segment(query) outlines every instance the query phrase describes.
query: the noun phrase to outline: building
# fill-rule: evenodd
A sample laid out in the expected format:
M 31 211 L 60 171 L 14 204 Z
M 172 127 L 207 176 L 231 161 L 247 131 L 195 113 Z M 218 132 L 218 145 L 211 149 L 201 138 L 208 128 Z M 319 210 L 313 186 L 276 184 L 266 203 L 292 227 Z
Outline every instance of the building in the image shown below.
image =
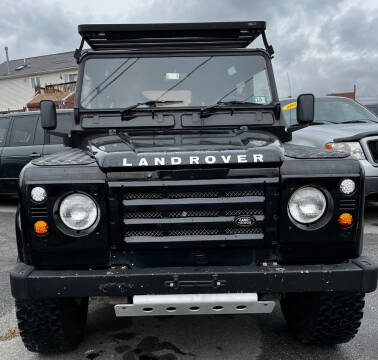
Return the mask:
M 75 84 L 77 77 L 77 65 L 72 52 L 65 52 L 56 54 L 6 61 L 0 64 L 0 112 L 34 110 L 36 102 L 45 99 L 53 97 L 54 101 L 65 103 L 66 100 L 72 101 L 67 97 L 72 97 L 72 87 L 68 84 Z M 57 95 L 61 89 L 66 90 L 61 93 Z M 30 103 L 33 106 L 26 106 Z
M 354 87 L 353 92 L 349 92 L 333 93 L 327 94 L 327 96 L 333 96 L 342 97 L 346 97 L 351 99 L 356 100 L 356 85 L 354 85 Z
M 45 87 L 36 87 L 35 91 L 35 95 L 26 105 L 26 111 L 38 111 L 40 108 L 40 101 L 45 100 L 49 100 L 54 101 L 57 109 L 69 109 L 73 108 L 74 102 L 74 98 L 76 86 L 76 80 L 75 81 L 57 84 L 45 85 Z

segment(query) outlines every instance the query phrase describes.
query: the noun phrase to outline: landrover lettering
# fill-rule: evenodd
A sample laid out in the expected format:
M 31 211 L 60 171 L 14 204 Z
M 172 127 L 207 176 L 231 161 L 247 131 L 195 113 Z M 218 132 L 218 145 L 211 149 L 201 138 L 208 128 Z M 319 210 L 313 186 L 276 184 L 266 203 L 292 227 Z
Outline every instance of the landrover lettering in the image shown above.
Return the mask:
M 236 163 L 259 163 L 264 162 L 264 158 L 263 154 L 253 154 L 248 159 L 246 154 L 238 154 L 231 156 L 233 155 L 223 156 L 225 155 L 217 156 L 210 155 L 208 156 L 191 156 L 191 155 L 184 157 L 175 156 L 169 157 L 152 157 L 150 158 L 142 157 L 134 161 L 127 158 L 123 158 L 123 166 L 127 167 L 136 166 L 161 166 L 184 165 L 193 165 L 223 163 L 223 164 Z

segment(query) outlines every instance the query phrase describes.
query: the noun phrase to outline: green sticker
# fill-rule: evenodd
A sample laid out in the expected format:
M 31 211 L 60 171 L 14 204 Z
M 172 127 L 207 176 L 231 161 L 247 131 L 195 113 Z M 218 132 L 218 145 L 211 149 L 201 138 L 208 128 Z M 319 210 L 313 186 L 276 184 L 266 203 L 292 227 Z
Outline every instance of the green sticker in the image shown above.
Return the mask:
M 252 101 L 256 104 L 261 104 L 263 105 L 267 103 L 267 97 L 265 96 L 253 96 L 253 97 Z

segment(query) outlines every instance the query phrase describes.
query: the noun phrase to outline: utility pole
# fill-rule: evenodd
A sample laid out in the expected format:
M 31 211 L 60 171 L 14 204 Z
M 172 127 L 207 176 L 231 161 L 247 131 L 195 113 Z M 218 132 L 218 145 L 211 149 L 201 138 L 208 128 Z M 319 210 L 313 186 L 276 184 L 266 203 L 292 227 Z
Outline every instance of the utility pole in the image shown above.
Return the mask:
M 8 53 L 8 48 L 9 47 L 5 46 L 5 50 L 6 56 L 7 65 L 8 75 L 10 75 L 10 65 Z
M 289 98 L 292 98 L 292 90 L 290 78 L 288 71 L 286 74 L 287 76 L 289 88 Z

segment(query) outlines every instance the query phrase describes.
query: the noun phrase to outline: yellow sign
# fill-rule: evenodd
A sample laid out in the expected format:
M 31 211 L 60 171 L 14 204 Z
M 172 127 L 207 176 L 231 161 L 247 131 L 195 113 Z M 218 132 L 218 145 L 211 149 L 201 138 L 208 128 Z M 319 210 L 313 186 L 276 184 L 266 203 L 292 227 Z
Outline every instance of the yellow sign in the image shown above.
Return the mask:
M 293 102 L 291 103 L 290 103 L 284 106 L 283 108 L 284 112 L 285 110 L 289 110 L 297 107 L 297 102 Z

